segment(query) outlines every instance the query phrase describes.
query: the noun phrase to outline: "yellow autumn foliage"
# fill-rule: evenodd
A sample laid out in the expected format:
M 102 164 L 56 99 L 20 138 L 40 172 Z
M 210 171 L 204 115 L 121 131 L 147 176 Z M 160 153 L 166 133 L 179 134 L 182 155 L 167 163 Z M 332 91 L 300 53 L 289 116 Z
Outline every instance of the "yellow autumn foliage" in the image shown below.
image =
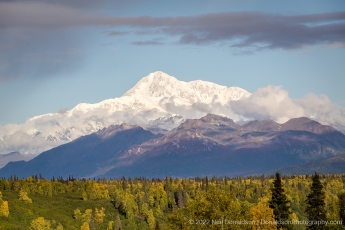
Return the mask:
M 268 205 L 262 202 L 259 202 L 258 204 L 250 209 L 250 214 L 251 212 L 253 224 L 252 225 L 253 229 L 258 230 L 273 230 L 277 229 L 274 217 L 273 209 L 269 208 Z
M 2 197 L 2 193 L 0 191 L 0 216 L 3 216 L 8 217 L 9 215 L 9 210 L 8 203 L 7 201 L 3 201 Z
M 51 226 L 50 221 L 46 220 L 42 217 L 38 217 L 37 219 L 32 220 L 30 228 L 30 230 L 50 230 L 51 228 Z
M 2 203 L 0 205 L 0 216 L 4 216 L 7 217 L 9 216 L 9 212 L 8 203 L 7 201 L 2 201 Z
M 96 207 L 95 212 L 94 220 L 96 224 L 100 224 L 103 223 L 103 219 L 105 216 L 105 212 L 104 214 L 105 209 L 102 207 L 99 211 Z
M 32 202 L 31 198 L 28 197 L 27 192 L 23 191 L 25 190 L 20 190 L 19 195 L 19 200 L 22 201 L 29 203 L 33 203 Z
M 87 222 L 83 222 L 82 227 L 81 225 L 81 230 L 90 230 L 89 223 Z

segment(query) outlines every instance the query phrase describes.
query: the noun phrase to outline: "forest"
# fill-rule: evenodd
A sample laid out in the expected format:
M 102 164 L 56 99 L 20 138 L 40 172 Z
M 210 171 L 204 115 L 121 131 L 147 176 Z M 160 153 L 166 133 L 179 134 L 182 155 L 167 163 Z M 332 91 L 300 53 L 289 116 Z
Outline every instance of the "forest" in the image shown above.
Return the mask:
M 159 179 L 142 177 L 138 178 L 120 178 L 108 179 L 104 178 L 80 179 L 71 177 L 46 179 L 41 175 L 36 175 L 26 178 L 19 178 L 14 175 L 9 178 L 0 178 L 0 229 L 54 229 L 58 230 L 67 229 L 105 229 L 109 230 L 154 229 L 297 229 L 345 229 L 345 174 L 300 175 L 286 176 L 278 173 L 274 176 L 222 177 L 173 178 L 169 177 Z

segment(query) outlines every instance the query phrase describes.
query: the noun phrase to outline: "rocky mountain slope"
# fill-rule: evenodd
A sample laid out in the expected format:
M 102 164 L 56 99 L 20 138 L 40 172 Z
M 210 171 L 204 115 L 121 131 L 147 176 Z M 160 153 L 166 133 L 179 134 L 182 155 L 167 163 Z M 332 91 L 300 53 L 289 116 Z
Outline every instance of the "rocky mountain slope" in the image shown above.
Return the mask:
M 42 153 L 38 156 L 28 162 L 22 161 L 8 163 L 5 168 L 0 169 L 3 175 L 16 174 L 16 175 L 25 177 L 40 172 L 48 177 L 52 177 L 58 175 L 73 175 L 81 177 L 89 176 L 94 173 L 102 174 L 102 171 L 106 170 L 105 166 L 115 161 L 121 157 L 121 152 L 133 145 L 142 143 L 153 138 L 160 137 L 138 126 L 134 126 L 123 124 L 120 125 L 112 126 L 98 131 L 89 135 L 83 136 L 69 143 L 57 147 Z
M 150 177 L 179 176 L 226 175 L 233 176 L 240 175 L 259 174 L 267 171 L 319 161 L 321 162 L 345 154 L 345 135 L 330 126 L 324 125 L 305 117 L 292 119 L 283 124 L 279 124 L 269 120 L 250 122 L 241 126 L 236 123 L 231 119 L 213 114 L 209 114 L 199 119 L 188 119 L 177 127 L 164 134 L 155 134 L 138 126 L 132 126 L 124 124 L 103 129 L 93 134 L 81 137 L 69 143 L 44 152 L 29 162 L 16 162 L 10 163 L 0 170 L 0 177 L 15 174 L 19 176 L 28 176 L 37 173 L 41 173 L 48 177 L 56 176 L 97 177 L 146 176 Z
M 345 133 L 344 119 L 345 109 L 331 103 L 326 96 L 322 96 L 320 101 L 315 95 L 303 100 L 295 100 L 288 97 L 288 93 L 278 87 L 270 86 L 257 90 L 252 94 L 241 88 L 221 86 L 213 83 L 199 80 L 188 82 L 181 81 L 160 71 L 150 74 L 142 79 L 132 88 L 119 98 L 110 99 L 94 104 L 82 103 L 65 112 L 40 115 L 29 119 L 23 124 L 10 124 L 0 127 L 0 156 L 12 152 L 19 152 L 24 156 L 17 156 L 17 159 L 24 159 L 69 142 L 107 127 L 124 123 L 132 125 L 138 125 L 155 133 L 160 132 L 164 133 L 176 127 L 188 119 L 195 119 L 200 118 L 210 113 L 228 117 L 240 124 L 256 119 L 274 119 L 277 123 L 271 120 L 261 121 L 253 121 L 241 127 L 243 132 L 255 130 L 259 132 L 278 131 L 283 131 L 288 129 L 309 131 L 319 134 L 324 131 L 325 127 L 320 128 L 316 123 L 292 119 L 286 124 L 281 124 L 292 118 L 304 116 L 308 119 L 312 117 L 324 124 L 331 124 Z M 231 136 L 233 143 L 240 138 Z M 258 145 L 247 142 L 248 145 Z M 223 144 L 224 140 L 218 143 Z
M 305 117 L 292 119 L 280 125 L 272 121 L 254 121 L 240 126 L 227 118 L 210 114 L 200 119 L 190 119 L 160 138 L 151 140 L 142 144 L 128 149 L 125 157 L 137 159 L 130 168 L 116 168 L 105 174 L 110 176 L 120 172 L 131 175 L 147 174 L 153 176 L 163 176 L 167 174 L 175 176 L 218 175 L 239 175 L 260 174 L 270 169 L 274 169 L 311 162 L 345 154 L 345 136 L 330 126 L 323 125 Z

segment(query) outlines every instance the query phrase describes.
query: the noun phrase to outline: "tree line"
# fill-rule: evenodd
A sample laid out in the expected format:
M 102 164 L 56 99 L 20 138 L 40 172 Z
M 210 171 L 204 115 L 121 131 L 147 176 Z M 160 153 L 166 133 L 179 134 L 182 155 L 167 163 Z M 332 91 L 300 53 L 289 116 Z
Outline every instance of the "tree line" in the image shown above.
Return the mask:
M 66 214 L 71 222 L 57 222 L 38 215 L 27 224 L 32 229 L 42 229 L 36 226 L 47 226 L 43 229 L 170 229 L 334 229 L 343 229 L 345 222 L 345 174 L 303 175 L 284 176 L 278 173 L 274 176 L 224 177 L 167 178 L 150 179 L 145 177 L 108 179 L 104 178 L 80 179 L 70 176 L 65 179 L 61 177 L 49 179 L 45 179 L 42 175 L 36 175 L 26 178 L 19 178 L 15 176 L 0 179 L 0 190 L 4 194 L 16 194 L 18 202 L 25 203 L 27 208 L 38 202 L 37 197 L 44 197 L 49 200 L 59 197 L 63 194 L 74 194 L 83 202 L 108 202 L 112 208 L 95 207 L 83 208 L 75 207 L 72 212 Z M 0 222 L 11 217 L 11 213 L 16 207 L 11 208 L 12 200 L 5 197 L 0 193 Z

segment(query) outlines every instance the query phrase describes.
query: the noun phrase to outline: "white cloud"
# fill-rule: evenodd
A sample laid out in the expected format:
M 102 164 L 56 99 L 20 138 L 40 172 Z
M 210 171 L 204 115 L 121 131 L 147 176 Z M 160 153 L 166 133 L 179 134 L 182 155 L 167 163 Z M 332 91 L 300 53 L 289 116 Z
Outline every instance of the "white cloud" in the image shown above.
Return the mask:
M 295 103 L 303 108 L 305 113 L 309 116 L 323 124 L 329 124 L 339 128 L 341 128 L 341 126 L 345 127 L 345 108 L 338 105 L 334 103 L 332 103 L 326 95 L 316 95 L 311 93 L 300 99 L 294 99 Z M 345 132 L 345 129 L 341 131 Z
M 331 102 L 326 95 L 316 95 L 311 93 L 299 99 L 294 99 L 290 98 L 287 91 L 278 86 L 269 85 L 256 91 L 249 97 L 238 101 L 231 102 L 231 106 L 234 112 L 242 115 L 247 119 L 257 119 L 255 120 L 272 119 L 279 123 L 283 123 L 290 119 L 304 116 L 309 117 L 323 124 L 331 125 L 343 132 L 345 132 L 345 108 Z
M 300 117 L 305 116 L 304 110 L 298 105 L 288 96 L 288 92 L 279 86 L 274 86 L 270 85 L 259 89 L 247 98 L 237 101 L 231 102 L 231 107 L 235 113 L 240 114 L 249 119 L 258 119 L 256 120 L 272 119 L 280 123 L 285 122 L 290 119 L 294 117 Z
M 208 113 L 216 114 L 232 118 L 235 122 L 242 121 L 272 119 L 279 123 L 284 123 L 290 119 L 304 116 L 309 117 L 323 124 L 331 125 L 345 133 L 345 108 L 331 102 L 327 96 L 321 95 L 309 94 L 299 99 L 293 99 L 289 97 L 288 91 L 284 90 L 281 86 L 275 86 L 270 85 L 259 89 L 252 94 L 237 101 L 227 100 L 228 103 L 224 102 L 220 103 L 217 97 L 207 103 L 198 101 L 186 103 L 182 103 L 182 100 L 176 97 L 168 97 L 154 103 L 153 96 L 150 101 L 144 97 L 125 97 L 107 100 L 99 104 L 89 105 L 80 105 L 71 110 L 60 113 L 50 114 L 38 116 L 34 119 L 30 119 L 25 123 L 21 125 L 16 125 L 10 124 L 0 127 L 0 154 L 5 154 L 14 151 L 18 151 L 22 153 L 40 153 L 43 151 L 75 139 L 83 135 L 86 135 L 113 124 L 118 124 L 125 123 L 135 125 L 145 126 L 156 123 L 155 120 L 165 116 L 167 119 L 174 114 L 181 116 L 175 121 L 170 122 L 160 127 L 167 128 L 175 128 L 182 120 L 190 118 L 195 119 L 204 116 Z

